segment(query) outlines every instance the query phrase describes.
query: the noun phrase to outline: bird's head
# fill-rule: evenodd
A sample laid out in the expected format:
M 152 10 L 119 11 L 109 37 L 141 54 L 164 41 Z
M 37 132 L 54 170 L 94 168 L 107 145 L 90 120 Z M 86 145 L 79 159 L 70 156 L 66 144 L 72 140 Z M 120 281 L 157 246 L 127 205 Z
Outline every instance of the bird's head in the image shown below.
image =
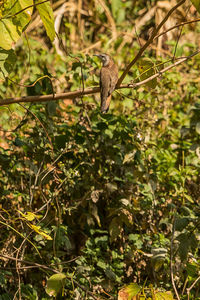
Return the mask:
M 97 56 L 102 62 L 103 66 L 107 66 L 110 62 L 110 58 L 111 59 L 109 55 L 107 54 L 103 54 L 105 53 L 101 54 L 96 54 L 93 56 Z

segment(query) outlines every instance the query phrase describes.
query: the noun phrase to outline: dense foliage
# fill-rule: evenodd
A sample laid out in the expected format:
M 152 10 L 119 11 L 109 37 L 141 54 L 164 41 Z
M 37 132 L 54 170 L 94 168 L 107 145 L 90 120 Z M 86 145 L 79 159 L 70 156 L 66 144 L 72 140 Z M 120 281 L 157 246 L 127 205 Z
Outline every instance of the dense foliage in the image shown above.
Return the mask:
M 0 106 L 1 127 L 0 136 L 0 227 L 1 233 L 0 250 L 0 299 L 49 299 L 54 290 L 57 299 L 92 299 L 96 296 L 100 299 L 116 299 L 118 292 L 123 286 L 134 282 L 144 289 L 140 293 L 144 299 L 164 299 L 155 292 L 167 291 L 174 294 L 172 282 L 173 278 L 181 299 L 188 299 L 187 291 L 200 274 L 199 238 L 200 192 L 200 121 L 199 80 L 200 58 L 196 57 L 166 73 L 152 86 L 142 86 L 137 89 L 122 89 L 114 92 L 109 113 L 101 115 L 99 107 L 99 95 L 88 95 L 79 99 L 42 103 L 13 104 L 8 106 Z M 133 26 L 132 18 L 136 19 L 149 11 L 151 6 L 158 6 L 157 1 L 118 1 L 105 1 L 108 12 L 99 3 L 92 9 L 93 1 L 82 1 L 82 16 L 76 6 L 74 11 L 66 8 L 60 31 L 62 56 L 58 55 L 58 45 L 53 47 L 40 26 L 28 30 L 26 38 L 15 47 L 17 61 L 7 77 L 2 79 L 0 90 L 0 99 L 24 95 L 40 95 L 55 92 L 62 92 L 82 88 L 84 79 L 84 87 L 98 85 L 99 61 L 91 55 L 98 51 L 111 52 L 121 71 L 140 48 L 137 37 L 130 40 L 121 37 L 120 32 Z M 159 58 L 151 48 L 144 56 L 150 58 L 153 64 L 170 64 L 167 54 L 176 52 L 176 56 L 188 55 L 197 48 L 197 40 L 190 41 L 191 29 L 195 38 L 200 29 L 198 22 L 193 27 L 185 26 L 179 42 L 175 36 L 173 40 L 166 42 L 167 48 Z M 157 21 L 152 17 L 140 28 L 141 43 L 147 38 L 147 32 Z M 135 64 L 126 78 L 127 83 L 140 76 L 140 69 Z M 199 283 L 190 292 L 190 299 L 200 299 Z M 116 35 L 105 25 L 112 12 Z M 55 12 L 60 4 L 56 0 L 53 7 Z M 85 51 L 99 40 L 101 44 Z M 43 40 L 46 47 L 40 46 Z

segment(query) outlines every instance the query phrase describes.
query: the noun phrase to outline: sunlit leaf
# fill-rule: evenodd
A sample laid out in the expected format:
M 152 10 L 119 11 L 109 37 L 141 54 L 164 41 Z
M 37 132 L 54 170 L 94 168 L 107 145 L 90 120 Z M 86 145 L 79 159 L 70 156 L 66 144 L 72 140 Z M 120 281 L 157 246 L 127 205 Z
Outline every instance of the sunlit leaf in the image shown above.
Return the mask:
M 0 31 L 1 35 L 0 42 L 0 47 L 6 50 L 7 50 L 11 49 L 14 44 L 20 37 L 20 35 L 18 31 L 17 32 L 17 28 L 13 23 L 11 19 L 1 19 L 0 22 Z
M 43 3 L 39 5 L 36 5 L 36 7 L 39 13 L 45 27 L 47 34 L 49 37 L 51 41 L 53 41 L 55 37 L 54 19 L 53 12 L 50 2 L 50 1 Z M 36 4 L 41 2 L 41 0 L 35 0 Z
M 27 212 L 27 214 L 23 214 L 23 213 L 19 211 L 22 216 L 28 221 L 32 221 L 37 217 L 34 213 L 30 212 Z
M 24 28 L 29 22 L 31 19 L 32 12 L 34 8 L 29 6 L 33 5 L 33 0 L 21 0 L 17 1 L 7 0 L 7 4 L 6 9 L 4 12 L 4 14 L 0 20 L 0 47 L 6 50 L 7 50 L 11 49 L 13 45 L 17 42 L 21 35 Z M 26 9 L 24 8 L 29 7 Z
M 127 163 L 135 161 L 134 160 L 135 155 L 137 151 L 138 150 L 133 150 L 135 151 L 125 154 L 125 156 L 123 162 L 123 164 Z
M 156 292 L 155 294 L 154 292 L 155 300 L 172 300 L 174 299 L 173 296 L 171 292 Z
M 196 127 L 196 131 L 199 135 L 200 133 L 200 122 L 197 122 Z
M 48 235 L 48 233 L 47 235 L 45 231 L 41 230 L 41 227 L 39 226 L 34 225 L 30 224 L 29 223 L 29 227 L 34 230 L 34 231 L 42 236 L 46 239 L 48 240 L 52 240 L 51 236 Z
M 50 277 L 47 281 L 46 293 L 50 296 L 56 297 L 61 290 L 64 286 L 66 275 L 62 273 L 58 273 L 60 274 L 55 274 Z
M 133 297 L 137 295 L 138 295 L 141 290 L 141 287 L 135 283 L 132 283 L 128 285 L 119 291 L 118 298 L 118 300 L 130 300 L 134 299 Z
M 156 73 L 154 63 L 150 60 L 152 59 L 147 58 L 143 58 L 139 60 L 137 66 L 138 64 L 138 68 L 140 75 L 140 77 L 141 81 L 146 79 L 150 77 Z M 157 84 L 157 79 L 155 78 L 150 81 L 146 83 L 147 86 L 151 88 L 155 88 Z
M 200 13 L 200 0 L 191 0 L 191 1 L 199 13 Z

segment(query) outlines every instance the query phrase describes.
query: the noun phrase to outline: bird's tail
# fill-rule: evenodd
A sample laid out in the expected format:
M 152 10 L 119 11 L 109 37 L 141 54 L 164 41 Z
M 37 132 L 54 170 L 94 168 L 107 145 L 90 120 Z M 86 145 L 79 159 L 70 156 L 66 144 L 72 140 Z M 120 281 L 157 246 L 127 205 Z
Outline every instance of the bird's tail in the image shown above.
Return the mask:
M 105 99 L 104 98 L 101 102 L 101 112 L 103 113 L 107 113 L 109 109 L 111 99 L 111 95 Z

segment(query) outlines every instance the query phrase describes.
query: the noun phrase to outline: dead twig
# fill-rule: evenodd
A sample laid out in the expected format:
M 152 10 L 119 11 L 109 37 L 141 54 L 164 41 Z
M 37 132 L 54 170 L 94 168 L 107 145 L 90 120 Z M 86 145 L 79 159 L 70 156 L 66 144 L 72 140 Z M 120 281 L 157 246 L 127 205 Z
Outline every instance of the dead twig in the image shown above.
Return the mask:
M 154 39 L 156 39 L 172 30 L 188 24 L 199 22 L 200 22 L 200 18 L 197 19 L 188 21 L 179 23 L 179 24 L 173 26 L 162 32 L 154 37 Z
M 158 26 L 154 29 L 152 34 L 149 39 L 145 44 L 139 51 L 135 57 L 129 64 L 126 68 L 124 72 L 122 74 L 118 81 L 117 86 L 117 87 L 120 86 L 126 76 L 131 68 L 138 60 L 142 55 L 146 49 L 153 41 L 155 37 L 164 24 L 168 19 L 173 12 L 181 5 L 187 0 L 181 0 L 170 10 L 169 11 L 165 17 Z

